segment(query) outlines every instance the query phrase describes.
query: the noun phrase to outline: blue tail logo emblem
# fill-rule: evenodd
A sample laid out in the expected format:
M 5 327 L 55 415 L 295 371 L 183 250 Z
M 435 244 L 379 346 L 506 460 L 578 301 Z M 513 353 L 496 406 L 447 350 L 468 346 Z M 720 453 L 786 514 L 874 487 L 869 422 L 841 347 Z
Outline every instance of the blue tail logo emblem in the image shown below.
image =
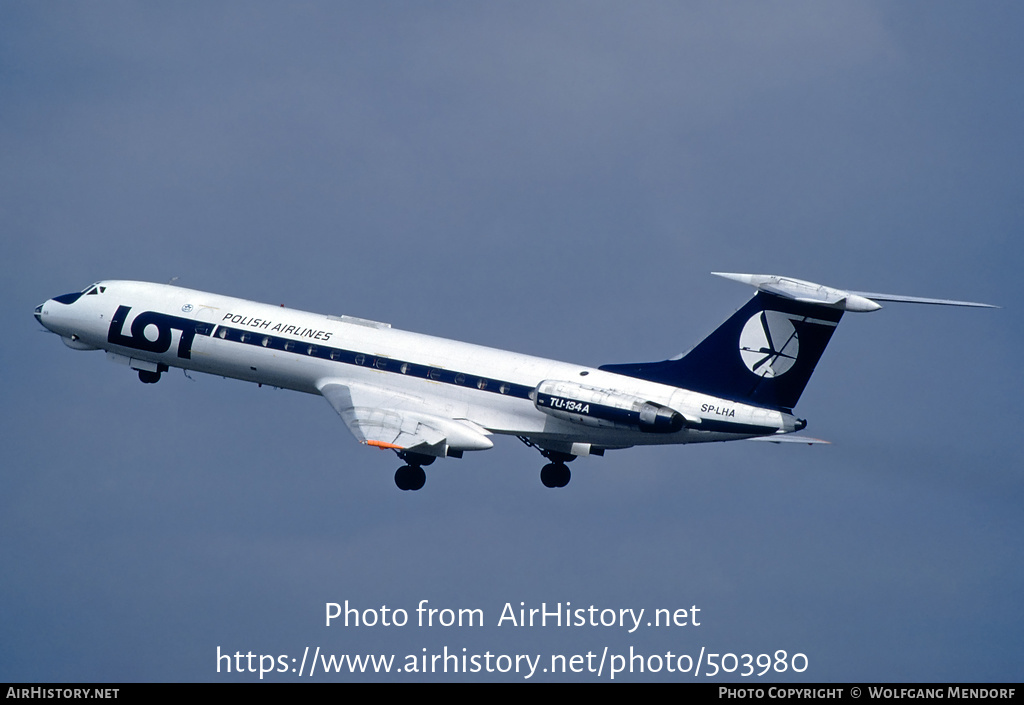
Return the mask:
M 775 310 L 762 310 L 750 318 L 742 329 L 739 340 L 740 355 L 747 368 L 756 375 L 765 378 L 772 378 L 783 375 L 792 368 L 796 361 L 799 350 L 799 339 L 796 328 L 788 315 Z

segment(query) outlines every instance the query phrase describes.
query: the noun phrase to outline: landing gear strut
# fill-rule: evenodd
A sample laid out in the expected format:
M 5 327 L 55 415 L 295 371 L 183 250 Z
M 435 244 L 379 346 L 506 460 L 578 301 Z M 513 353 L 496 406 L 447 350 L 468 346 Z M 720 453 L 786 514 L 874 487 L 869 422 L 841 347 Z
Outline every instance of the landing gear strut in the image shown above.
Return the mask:
M 420 489 L 425 485 L 426 476 L 422 466 L 434 463 L 434 457 L 403 451 L 397 453 L 400 458 L 407 463 L 398 469 L 395 474 L 395 482 L 398 488 L 404 491 L 415 491 Z

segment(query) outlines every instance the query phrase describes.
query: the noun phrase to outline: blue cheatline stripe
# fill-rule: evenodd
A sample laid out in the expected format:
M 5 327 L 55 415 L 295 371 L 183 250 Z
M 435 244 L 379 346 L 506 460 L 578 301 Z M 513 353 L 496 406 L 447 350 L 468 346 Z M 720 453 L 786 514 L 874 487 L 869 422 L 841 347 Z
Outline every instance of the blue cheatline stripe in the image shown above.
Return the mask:
M 391 358 L 271 335 L 256 331 L 201 323 L 197 328 L 197 334 L 223 340 L 350 365 L 373 368 L 383 372 L 398 374 L 521 399 L 530 400 L 534 387 Z M 776 428 L 732 423 L 724 421 L 706 419 L 697 430 L 727 432 L 756 435 L 773 434 Z M 631 421 L 623 419 L 629 426 Z
M 343 364 L 376 369 L 383 372 L 398 374 L 511 397 L 529 400 L 533 387 L 496 379 L 380 356 L 304 341 L 299 341 L 256 331 L 225 326 L 218 326 L 211 332 L 214 338 L 258 347 L 312 357 Z M 210 333 L 198 333 L 205 336 Z

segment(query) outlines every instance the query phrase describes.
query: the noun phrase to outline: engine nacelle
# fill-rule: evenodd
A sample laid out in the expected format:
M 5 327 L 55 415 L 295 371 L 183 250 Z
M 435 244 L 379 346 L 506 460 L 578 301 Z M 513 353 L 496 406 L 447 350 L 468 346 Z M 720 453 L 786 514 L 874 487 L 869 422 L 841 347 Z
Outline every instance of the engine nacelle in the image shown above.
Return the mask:
M 592 426 L 626 426 L 653 433 L 673 433 L 682 429 L 686 422 L 681 414 L 665 406 L 637 397 L 606 389 L 585 386 L 572 382 L 553 380 L 546 380 L 538 384 L 532 395 L 536 408 L 543 412 L 556 417 Z

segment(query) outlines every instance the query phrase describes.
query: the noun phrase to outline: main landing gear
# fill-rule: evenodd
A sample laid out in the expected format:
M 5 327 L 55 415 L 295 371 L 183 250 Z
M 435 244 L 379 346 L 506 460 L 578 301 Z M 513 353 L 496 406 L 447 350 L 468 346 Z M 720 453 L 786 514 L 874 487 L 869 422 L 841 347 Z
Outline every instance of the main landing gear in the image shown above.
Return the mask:
M 434 457 L 405 451 L 401 451 L 397 453 L 400 458 L 407 463 L 398 469 L 395 474 L 395 482 L 398 488 L 404 491 L 415 491 L 420 489 L 425 485 L 426 476 L 422 466 L 429 465 L 435 461 Z
M 566 464 L 574 460 L 578 456 L 562 452 L 544 449 L 526 437 L 518 436 L 519 440 L 528 446 L 537 449 L 543 456 L 551 461 L 541 469 L 540 478 L 545 487 L 552 488 L 559 488 L 564 487 L 571 481 L 571 473 Z
M 546 465 L 541 469 L 540 477 L 543 484 L 549 488 L 558 488 L 565 487 L 569 482 L 571 478 L 571 473 L 565 462 L 571 461 L 576 456 L 570 456 L 566 461 L 553 462 Z

